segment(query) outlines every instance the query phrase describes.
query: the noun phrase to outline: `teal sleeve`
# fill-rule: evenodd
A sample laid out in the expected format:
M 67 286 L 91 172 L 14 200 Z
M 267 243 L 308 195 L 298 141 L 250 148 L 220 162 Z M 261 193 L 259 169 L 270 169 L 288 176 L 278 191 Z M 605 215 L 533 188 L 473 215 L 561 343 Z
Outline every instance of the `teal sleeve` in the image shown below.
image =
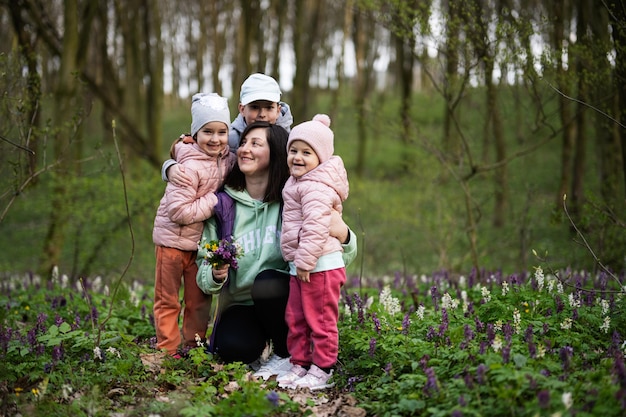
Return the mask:
M 343 259 L 346 267 L 356 258 L 357 254 L 357 240 L 356 236 L 353 231 L 349 228 L 349 239 L 347 244 L 342 244 L 343 250 Z
M 212 240 L 218 240 L 216 226 L 213 218 L 212 218 L 204 222 L 204 227 L 201 241 L 199 245 L 196 262 L 198 266 L 198 270 L 196 280 L 198 286 L 205 294 L 213 294 L 219 291 L 225 283 L 218 283 L 213 280 L 212 267 L 210 263 L 204 261 L 207 254 L 207 249 L 203 247 L 203 242 L 209 242 Z

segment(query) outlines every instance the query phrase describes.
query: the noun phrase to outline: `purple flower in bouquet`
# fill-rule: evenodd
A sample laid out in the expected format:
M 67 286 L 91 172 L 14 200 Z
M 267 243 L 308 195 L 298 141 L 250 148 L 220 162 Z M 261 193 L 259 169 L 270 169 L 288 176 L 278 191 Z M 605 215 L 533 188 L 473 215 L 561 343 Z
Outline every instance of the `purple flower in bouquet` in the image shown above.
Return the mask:
M 243 248 L 235 241 L 231 237 L 230 239 L 214 240 L 208 242 L 204 241 L 200 243 L 200 249 L 206 251 L 206 254 L 204 258 L 204 262 L 212 265 L 213 268 L 218 268 L 225 265 L 230 265 L 230 267 L 236 270 L 238 267 L 238 260 L 243 254 Z

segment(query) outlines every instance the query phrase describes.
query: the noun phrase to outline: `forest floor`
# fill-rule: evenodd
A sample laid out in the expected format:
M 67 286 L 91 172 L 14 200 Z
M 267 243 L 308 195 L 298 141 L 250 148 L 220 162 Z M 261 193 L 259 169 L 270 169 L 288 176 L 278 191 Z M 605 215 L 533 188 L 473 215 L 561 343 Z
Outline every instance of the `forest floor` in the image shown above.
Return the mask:
M 352 395 L 333 388 L 326 390 L 314 392 L 303 389 L 295 389 L 297 390 L 276 388 L 276 389 L 288 394 L 292 401 L 300 405 L 303 412 L 310 411 L 314 417 L 365 417 L 366 413 L 365 409 L 359 407 L 357 403 L 357 399 Z M 172 386 L 156 393 L 155 400 L 167 403 L 175 402 L 186 396 L 186 389 L 184 386 L 176 387 Z M 163 353 L 141 355 L 141 359 L 145 367 L 150 371 L 154 373 L 166 372 L 161 366 L 165 358 Z M 232 392 L 238 389 L 237 383 L 233 381 L 226 387 L 224 397 L 228 396 L 228 391 Z M 254 378 L 251 371 L 249 377 Z

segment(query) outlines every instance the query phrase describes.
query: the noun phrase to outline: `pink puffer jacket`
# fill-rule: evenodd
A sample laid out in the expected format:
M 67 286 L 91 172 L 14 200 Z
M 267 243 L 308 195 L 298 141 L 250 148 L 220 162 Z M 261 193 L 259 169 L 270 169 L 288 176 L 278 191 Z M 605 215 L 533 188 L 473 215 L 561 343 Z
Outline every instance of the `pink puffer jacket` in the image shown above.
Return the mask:
M 220 157 L 216 158 L 208 155 L 200 149 L 196 143 L 186 144 L 181 142 L 176 145 L 175 154 L 177 162 L 185 167 L 185 172 L 192 180 L 192 185 L 188 187 L 178 187 L 172 183 L 168 183 L 163 197 L 160 202 L 154 222 L 153 235 L 153 241 L 156 245 L 175 248 L 188 251 L 197 251 L 203 228 L 203 221 L 212 216 L 217 199 L 214 193 L 223 183 L 225 176 L 233 168 L 236 158 L 226 145 Z
M 333 252 L 342 251 L 341 243 L 335 238 L 328 235 L 332 209 L 342 213 L 342 202 L 348 198 L 349 186 L 346 171 L 341 158 L 333 155 L 329 160 L 297 179 L 293 177 L 289 178 L 283 190 L 284 207 L 281 240 L 281 247 L 284 259 L 295 263 L 296 267 L 309 271 L 313 270 L 319 258 L 323 255 Z

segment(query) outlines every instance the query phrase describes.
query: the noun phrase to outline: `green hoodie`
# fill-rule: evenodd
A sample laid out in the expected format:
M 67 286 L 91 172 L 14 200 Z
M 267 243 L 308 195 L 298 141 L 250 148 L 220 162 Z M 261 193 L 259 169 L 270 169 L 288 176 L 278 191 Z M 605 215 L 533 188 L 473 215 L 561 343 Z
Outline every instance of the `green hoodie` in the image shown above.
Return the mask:
M 280 247 L 280 233 L 282 225 L 280 202 L 269 203 L 261 202 L 250 197 L 247 191 L 237 191 L 227 186 L 224 191 L 235 200 L 235 217 L 233 230 L 234 238 L 243 248 L 243 256 L 238 259 L 238 270 L 230 268 L 227 286 L 229 303 L 252 305 L 251 288 L 257 274 L 264 270 L 273 269 L 288 273 L 288 263 L 283 259 Z M 207 294 L 218 293 L 222 288 L 224 284 L 214 282 L 212 275 L 212 266 L 203 262 L 207 251 L 201 247 L 198 252 L 197 261 L 199 268 L 197 276 L 197 283 L 201 290 Z M 356 255 L 357 251 L 356 238 L 351 230 L 348 244 L 343 245 L 345 265 L 349 265 Z M 215 219 L 210 217 L 205 223 L 202 239 L 204 241 L 218 240 Z

